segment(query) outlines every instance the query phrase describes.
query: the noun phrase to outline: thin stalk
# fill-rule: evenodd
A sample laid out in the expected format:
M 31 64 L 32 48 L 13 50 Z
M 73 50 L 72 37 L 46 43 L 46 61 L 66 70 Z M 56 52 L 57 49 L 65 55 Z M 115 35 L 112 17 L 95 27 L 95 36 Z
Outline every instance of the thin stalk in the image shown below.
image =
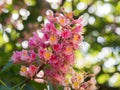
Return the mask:
M 1 84 L 6 87 L 8 88 L 6 84 L 1 80 L 0 79 Z

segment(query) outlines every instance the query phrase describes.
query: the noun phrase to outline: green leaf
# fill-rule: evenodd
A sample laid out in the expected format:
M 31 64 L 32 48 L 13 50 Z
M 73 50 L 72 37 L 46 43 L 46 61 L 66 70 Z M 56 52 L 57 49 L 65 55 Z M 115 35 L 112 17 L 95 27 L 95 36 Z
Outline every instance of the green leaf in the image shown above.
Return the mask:
M 33 90 L 43 90 L 47 88 L 46 85 L 47 84 L 41 83 L 37 83 L 33 81 L 30 81 L 31 86 L 32 84 Z M 29 90 L 28 88 L 27 90 Z
M 24 87 L 24 90 L 34 90 L 34 87 L 33 89 L 32 85 L 28 84 Z M 35 90 L 36 90 L 37 89 L 35 89 Z
M 10 68 L 13 64 L 12 61 L 8 61 L 8 63 L 6 63 L 6 64 L 3 68 L 0 73 L 4 72 L 5 71 Z

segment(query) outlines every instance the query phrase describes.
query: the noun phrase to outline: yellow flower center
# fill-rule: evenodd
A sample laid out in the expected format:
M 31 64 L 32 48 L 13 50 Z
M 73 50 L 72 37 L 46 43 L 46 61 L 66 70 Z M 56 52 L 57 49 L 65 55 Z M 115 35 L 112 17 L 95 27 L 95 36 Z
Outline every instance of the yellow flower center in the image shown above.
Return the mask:
M 27 68 L 24 66 L 22 66 L 21 69 L 22 72 L 27 72 Z
M 54 36 L 50 36 L 50 40 L 49 38 L 50 43 L 54 43 L 57 39 L 56 36 L 52 35 Z
M 78 81 L 81 82 L 83 81 L 83 76 L 81 75 L 80 74 L 77 78 Z
M 51 58 L 52 53 L 47 51 L 44 53 L 44 57 L 47 61 L 48 60 Z
M 80 88 L 79 87 L 79 82 L 74 82 L 73 84 L 73 88 L 76 89 Z
M 78 41 L 79 40 L 79 36 L 78 35 L 74 35 L 73 39 L 75 40 L 73 41 Z
M 66 15 L 70 18 L 72 18 L 72 14 L 73 16 L 72 12 L 71 12 Z
M 73 49 L 69 46 L 66 48 L 66 52 L 71 52 L 72 50 Z
M 59 20 L 60 24 L 64 24 L 65 23 L 65 19 L 64 18 L 60 18 L 60 22 Z
M 65 82 L 65 85 L 69 85 L 69 80 L 67 79 L 63 82 Z

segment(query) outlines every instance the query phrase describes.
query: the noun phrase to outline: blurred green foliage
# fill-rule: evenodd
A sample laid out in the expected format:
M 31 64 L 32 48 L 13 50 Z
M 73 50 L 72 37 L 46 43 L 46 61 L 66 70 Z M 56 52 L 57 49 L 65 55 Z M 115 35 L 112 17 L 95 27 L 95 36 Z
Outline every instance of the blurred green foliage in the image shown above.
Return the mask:
M 40 28 L 40 24 L 45 20 L 45 13 L 47 9 L 51 9 L 55 12 L 59 12 L 61 7 L 64 7 L 66 12 L 73 11 L 74 13 L 74 18 L 77 18 L 82 15 L 85 21 L 85 26 L 83 31 L 84 33 L 84 40 L 82 44 L 81 53 L 78 54 L 80 59 L 76 65 L 77 68 L 85 67 L 84 68 L 86 71 L 90 71 L 96 74 L 96 78 L 100 87 L 100 90 L 120 90 L 120 10 L 120 1 L 118 0 L 55 0 L 4 0 L 0 0 L 0 81 L 0 90 L 13 90 L 13 88 L 12 87 L 26 79 L 19 75 L 19 66 L 13 65 L 10 58 L 14 50 L 20 50 L 25 47 L 24 42 L 26 40 L 31 36 L 33 31 L 37 30 Z M 47 87 L 32 81 L 25 85 L 24 90 L 42 90 Z M 3 81 L 6 85 L 2 84 Z M 21 90 L 23 89 L 18 88 Z

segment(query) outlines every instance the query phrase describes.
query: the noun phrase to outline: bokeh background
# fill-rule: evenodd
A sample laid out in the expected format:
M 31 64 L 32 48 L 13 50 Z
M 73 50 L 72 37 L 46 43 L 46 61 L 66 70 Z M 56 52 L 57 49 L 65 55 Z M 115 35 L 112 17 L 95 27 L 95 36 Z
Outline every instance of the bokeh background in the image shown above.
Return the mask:
M 80 52 L 78 56 L 76 67 L 80 69 L 83 69 L 89 72 L 95 73 L 97 82 L 98 82 L 99 90 L 120 90 L 120 0 L 0 0 L 0 79 L 1 83 L 3 81 L 7 86 L 11 88 L 25 79 L 19 75 L 19 66 L 13 65 L 10 58 L 14 50 L 21 50 L 22 48 L 26 49 L 27 47 L 27 41 L 34 31 L 40 30 L 41 25 L 40 24 L 44 22 L 46 23 L 47 21 L 45 17 L 46 11 L 46 10 L 50 9 L 54 11 L 55 12 L 60 12 L 60 7 L 64 7 L 65 11 L 68 12 L 73 11 L 74 13 L 74 18 L 79 18 L 77 17 L 82 16 L 85 21 L 83 32 L 84 32 L 84 39 L 82 43 L 81 44 Z M 46 87 L 44 85 L 38 84 L 32 81 L 25 85 L 25 86 L 23 90 L 44 90 L 42 89 Z M 0 83 L 0 90 L 4 90 L 5 86 L 5 85 Z M 11 90 L 13 89 L 8 89 Z

